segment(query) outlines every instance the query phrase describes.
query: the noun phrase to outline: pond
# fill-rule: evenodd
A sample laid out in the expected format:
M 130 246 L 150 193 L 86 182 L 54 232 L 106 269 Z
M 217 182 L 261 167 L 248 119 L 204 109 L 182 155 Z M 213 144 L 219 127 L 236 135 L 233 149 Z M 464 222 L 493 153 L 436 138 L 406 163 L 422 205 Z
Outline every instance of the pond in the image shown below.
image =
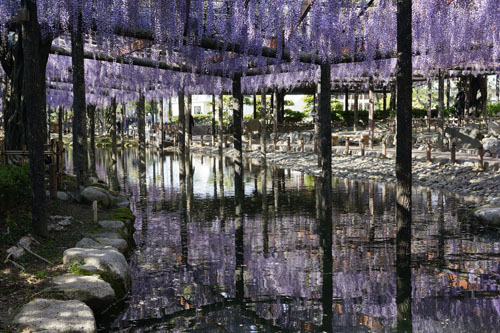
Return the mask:
M 395 189 L 393 185 L 365 183 L 335 178 L 332 183 L 332 211 L 328 213 L 326 226 L 320 219 L 318 179 L 297 172 L 259 165 L 258 161 L 244 160 L 244 196 L 235 195 L 234 168 L 230 159 L 190 154 L 185 180 L 179 176 L 180 161 L 177 155 L 147 152 L 145 169 L 139 167 L 137 150 L 126 150 L 118 160 L 117 168 L 109 168 L 109 152 L 102 150 L 97 155 L 98 175 L 131 196 L 132 209 L 137 215 L 135 240 L 138 246 L 131 259 L 132 287 L 124 309 L 115 322 L 102 330 L 145 332 L 156 331 L 245 332 L 311 331 L 316 332 L 382 332 L 398 330 L 396 299 L 398 291 L 397 281 L 407 288 L 411 303 L 411 323 L 415 332 L 435 332 L 498 331 L 500 320 L 500 237 L 496 230 L 481 230 L 470 217 L 467 205 L 452 196 L 424 189 L 414 189 L 411 276 L 397 276 L 396 259 Z

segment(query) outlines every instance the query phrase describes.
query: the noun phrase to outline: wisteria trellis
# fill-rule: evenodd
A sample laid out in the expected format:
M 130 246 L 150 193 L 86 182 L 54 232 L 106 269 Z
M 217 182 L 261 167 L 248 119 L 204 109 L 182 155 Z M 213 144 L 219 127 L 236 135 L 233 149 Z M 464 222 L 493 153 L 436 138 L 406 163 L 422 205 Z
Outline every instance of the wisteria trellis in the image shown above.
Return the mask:
M 122 101 L 137 99 L 140 90 L 149 98 L 155 99 L 176 94 L 181 87 L 189 93 L 218 93 L 231 90 L 231 75 L 241 74 L 243 92 L 254 93 L 265 87 L 288 89 L 317 82 L 319 78 L 317 66 L 300 62 L 301 55 L 307 54 L 312 63 L 329 61 L 336 64 L 343 59 L 358 59 L 357 63 L 333 65 L 332 80 L 347 80 L 361 76 L 385 83 L 394 75 L 395 62 L 393 58 L 396 50 L 396 7 L 392 0 L 359 1 L 355 0 L 193 0 L 189 1 L 171 0 L 138 1 L 134 0 L 38 0 L 39 19 L 45 31 L 60 36 L 53 44 L 64 48 L 71 25 L 72 10 L 81 5 L 86 34 L 94 42 L 86 44 L 86 50 L 119 57 L 134 39 L 118 35 L 116 31 L 149 31 L 154 39 L 149 48 L 126 52 L 123 63 L 86 60 L 87 103 L 106 105 L 113 96 Z M 435 75 L 437 71 L 471 66 L 473 75 L 498 64 L 500 54 L 500 8 L 498 0 L 415 0 L 413 7 L 413 34 L 414 70 L 425 76 Z M 69 57 L 51 55 L 47 70 L 48 83 L 47 100 L 49 106 L 70 106 L 72 101 L 70 72 L 71 61 Z M 126 58 L 134 56 L 175 65 L 188 65 L 192 72 L 180 73 L 160 69 L 134 66 L 126 63 Z M 20 0 L 0 0 L 0 31 L 6 34 L 20 7 Z M 239 52 L 225 52 L 225 46 L 217 50 L 209 50 L 199 47 L 203 38 L 213 38 L 229 45 L 239 45 Z M 271 59 L 261 55 L 265 47 L 276 48 L 276 57 Z M 246 76 L 252 68 L 265 68 L 265 73 L 257 76 Z M 302 22 L 303 4 L 310 4 L 310 10 Z M 211 76 L 216 72 L 228 77 Z

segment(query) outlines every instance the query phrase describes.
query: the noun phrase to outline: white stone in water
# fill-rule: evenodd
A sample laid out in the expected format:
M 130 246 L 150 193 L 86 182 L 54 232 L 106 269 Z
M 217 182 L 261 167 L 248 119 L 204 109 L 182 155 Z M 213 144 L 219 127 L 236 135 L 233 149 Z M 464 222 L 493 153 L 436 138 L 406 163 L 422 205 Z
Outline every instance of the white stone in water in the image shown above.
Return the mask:
M 93 312 L 85 303 L 75 300 L 65 301 L 42 299 L 34 299 L 23 307 L 13 320 L 15 324 L 20 325 L 21 330 L 27 328 L 31 331 L 71 332 L 77 332 L 88 333 L 96 331 L 96 324 Z
M 500 225 L 500 207 L 484 206 L 483 206 L 474 211 L 474 216 L 479 220 L 487 224 L 494 225 Z

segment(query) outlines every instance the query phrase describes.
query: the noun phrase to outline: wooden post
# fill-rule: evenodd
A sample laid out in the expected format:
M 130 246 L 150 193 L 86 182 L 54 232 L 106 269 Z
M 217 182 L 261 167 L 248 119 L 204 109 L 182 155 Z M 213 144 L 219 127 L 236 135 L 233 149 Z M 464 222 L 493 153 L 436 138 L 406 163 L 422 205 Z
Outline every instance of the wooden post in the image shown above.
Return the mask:
M 212 125 L 211 123 L 212 137 L 211 146 L 214 147 L 215 147 L 216 141 L 216 99 L 215 95 L 212 95 Z
M 249 150 L 252 151 L 253 149 L 252 132 L 250 132 L 249 134 L 248 132 L 249 138 Z
M 273 141 L 273 148 L 276 152 L 277 148 L 277 144 L 278 140 L 277 135 L 275 135 Z
M 304 152 L 305 150 L 305 140 L 303 137 L 301 140 L 301 152 Z
M 450 158 L 450 162 L 451 164 L 455 164 L 456 160 L 456 142 L 452 142 L 451 145 L 450 151 L 451 155 Z
M 200 136 L 201 140 L 201 147 L 204 147 L 204 136 L 202 135 Z
M 384 84 L 383 91 L 383 114 L 384 120 L 388 117 L 387 110 L 387 88 Z
M 6 143 L 2 142 L 0 144 L 0 154 L 3 166 L 4 165 L 6 165 L 6 159 L 5 148 L 5 144 Z
M 314 153 L 317 153 L 318 151 L 318 140 L 315 136 L 314 141 Z
M 430 132 L 431 128 L 431 119 L 432 113 L 431 115 L 432 103 L 432 82 L 429 78 L 428 85 L 428 99 L 427 122 L 427 132 Z
M 365 156 L 365 141 L 363 138 L 360 140 L 361 156 Z
M 431 151 L 431 146 L 430 142 L 427 142 L 426 149 L 426 158 L 427 162 L 432 162 Z
M 370 149 L 373 149 L 374 143 L 374 109 L 375 105 L 374 100 L 374 94 L 372 88 L 370 88 L 369 95 L 369 141 Z
M 59 191 L 63 189 L 63 185 L 64 165 L 64 156 L 63 143 L 60 141 L 58 141 L 56 146 L 57 162 L 58 187 Z
M 278 131 L 279 103 L 279 98 L 277 89 L 274 89 L 273 94 L 273 100 L 272 98 L 273 104 L 273 115 L 274 120 L 273 124 L 274 142 L 274 150 L 276 150 L 277 139 L 278 135 Z
M 444 74 L 443 74 L 440 69 L 439 73 L 438 90 L 438 106 L 439 128 L 439 134 L 438 147 L 440 152 L 442 152 L 444 147 L 443 143 L 444 135 Z
M 25 164 L 26 163 L 26 159 L 27 149 L 26 145 L 22 145 L 22 164 Z
M 218 124 L 219 144 L 220 152 L 222 152 L 221 148 L 225 148 L 226 144 L 224 137 L 223 124 L 223 96 L 221 93 L 218 97 L 217 101 L 218 115 Z
M 318 161 L 321 169 L 321 175 L 326 182 L 331 182 L 331 167 L 332 163 L 331 154 L 331 82 L 331 66 L 328 62 L 320 65 L 321 74 L 320 79 L 320 90 L 318 114 L 319 134 L 319 157 Z
M 97 223 L 98 221 L 98 205 L 97 201 L 93 201 L 92 205 L 93 213 L 93 219 L 94 223 Z
M 266 107 L 267 109 L 266 95 L 265 88 L 262 88 L 261 95 L 261 119 L 260 126 L 261 124 L 260 131 L 260 138 L 261 152 L 264 156 L 266 153 Z
M 387 139 L 384 139 L 382 142 L 382 155 L 385 157 L 387 157 Z
M 349 147 L 350 141 L 349 143 L 349 138 L 346 138 L 345 145 L 345 155 L 349 155 Z
M 484 170 L 484 149 L 482 143 L 478 148 L 478 169 L 480 170 Z
M 290 151 L 291 150 L 291 146 L 290 137 L 287 137 L 287 151 Z
M 359 118 L 358 120 L 359 104 L 359 88 L 356 88 L 356 90 L 354 96 L 354 120 L 353 129 L 354 131 L 358 131 L 358 126 Z

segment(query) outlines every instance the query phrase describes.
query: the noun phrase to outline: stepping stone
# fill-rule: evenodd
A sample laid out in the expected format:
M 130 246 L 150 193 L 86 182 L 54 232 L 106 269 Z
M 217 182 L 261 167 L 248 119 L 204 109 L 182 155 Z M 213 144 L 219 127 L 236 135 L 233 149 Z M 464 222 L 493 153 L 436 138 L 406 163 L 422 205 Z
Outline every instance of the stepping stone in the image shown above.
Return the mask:
M 125 240 L 121 239 L 117 239 L 97 237 L 95 240 L 88 238 L 84 238 L 79 241 L 76 245 L 77 248 L 103 249 L 104 248 L 112 247 L 119 251 L 119 252 L 123 253 L 127 252 L 128 248 L 128 244 Z
M 23 307 L 14 319 L 13 323 L 20 325 L 22 330 L 27 328 L 31 331 L 70 332 L 80 332 L 87 333 L 96 332 L 96 322 L 92 311 L 85 303 L 76 300 L 64 301 L 44 299 L 34 299 Z
M 85 271 L 89 273 L 98 273 L 98 268 L 92 265 L 81 265 L 76 268 L 79 270 Z
M 117 232 L 109 231 L 104 231 L 93 234 L 92 233 L 92 237 L 96 238 L 103 238 L 118 239 L 122 239 L 123 241 L 124 237 L 122 235 Z
M 484 223 L 489 225 L 493 225 L 497 226 L 500 225 L 500 207 L 490 206 L 482 206 L 484 207 L 480 207 L 474 211 L 474 216 L 480 221 Z
M 63 300 L 78 300 L 83 302 L 89 306 L 93 311 L 102 311 L 112 304 L 115 298 L 115 293 L 110 284 L 104 281 L 97 276 L 94 275 L 90 276 L 71 274 L 65 274 L 67 275 L 58 276 L 51 279 L 54 286 L 46 289 L 44 291 L 48 297 Z
M 125 223 L 121 221 L 111 221 L 106 220 L 102 221 L 99 221 L 98 223 L 102 228 L 112 230 L 118 230 L 122 232 L 127 233 L 127 229 Z
M 64 250 L 63 259 L 63 264 L 68 266 L 76 262 L 82 262 L 86 265 L 90 265 L 94 266 L 99 270 L 108 273 L 109 277 L 115 281 L 123 285 L 126 290 L 130 282 L 130 273 L 128 264 L 123 254 L 114 249 L 109 248 L 101 249 L 75 248 Z

